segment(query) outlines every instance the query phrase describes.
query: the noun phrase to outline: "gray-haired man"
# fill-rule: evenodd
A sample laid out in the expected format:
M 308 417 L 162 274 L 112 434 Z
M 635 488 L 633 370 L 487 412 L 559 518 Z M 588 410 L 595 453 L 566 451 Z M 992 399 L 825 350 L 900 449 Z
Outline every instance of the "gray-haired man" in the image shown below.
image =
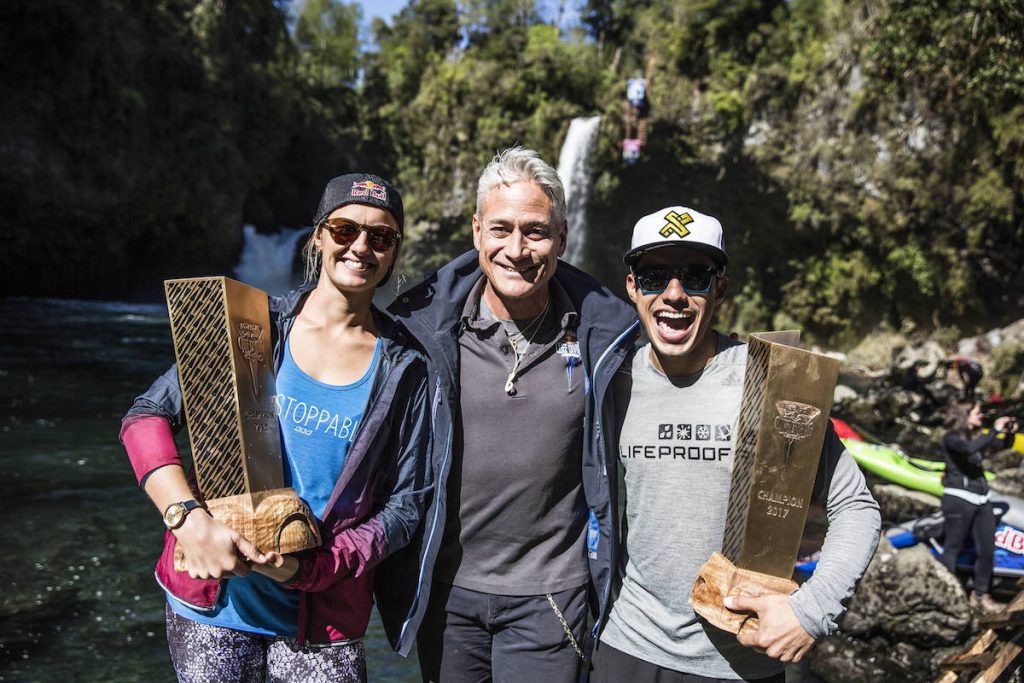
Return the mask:
M 437 381 L 434 405 L 436 495 L 428 519 L 421 572 L 432 592 L 419 598 L 425 612 L 417 643 L 424 681 L 575 681 L 588 645 L 587 618 L 589 602 L 602 618 L 608 601 L 616 550 L 615 479 L 607 476 L 617 438 L 611 431 L 612 394 L 609 382 L 631 354 L 639 327 L 634 310 L 589 276 L 559 260 L 567 243 L 564 191 L 556 172 L 533 151 L 515 147 L 496 155 L 480 176 L 473 230 L 475 250 L 462 255 L 397 300 L 391 310 L 425 346 Z

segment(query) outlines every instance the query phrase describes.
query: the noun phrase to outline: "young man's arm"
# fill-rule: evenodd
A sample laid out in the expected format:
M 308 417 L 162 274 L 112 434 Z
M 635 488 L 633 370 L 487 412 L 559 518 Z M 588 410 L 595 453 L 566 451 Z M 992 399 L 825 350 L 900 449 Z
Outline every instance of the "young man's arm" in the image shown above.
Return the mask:
M 809 634 L 816 638 L 833 633 L 838 627 L 837 623 L 877 547 L 881 523 L 878 504 L 873 498 L 855 461 L 829 425 L 815 488 L 816 497 L 824 501 L 829 523 L 819 562 L 812 577 L 791 597 L 794 612 Z

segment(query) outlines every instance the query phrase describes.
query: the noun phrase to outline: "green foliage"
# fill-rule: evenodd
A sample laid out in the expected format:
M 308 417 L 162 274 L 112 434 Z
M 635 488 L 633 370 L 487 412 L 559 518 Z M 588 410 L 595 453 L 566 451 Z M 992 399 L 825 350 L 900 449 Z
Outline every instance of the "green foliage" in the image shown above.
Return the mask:
M 251 188 L 266 180 L 268 167 L 288 141 L 278 131 L 290 128 L 294 113 L 287 88 L 273 64 L 287 68 L 292 55 L 283 12 L 270 2 L 170 2 L 132 4 L 101 0 L 86 7 L 76 2 L 16 2 L 6 8 L 22 21 L 1 40 L 8 96 L 0 100 L 5 138 L 15 142 L 4 150 L 0 187 L 4 233 L 20 236 L 4 245 L 0 260 L 10 265 L 7 282 L 36 294 L 72 293 L 77 295 L 130 294 L 137 274 L 145 272 L 150 280 L 172 268 L 189 274 L 198 264 L 232 264 L 237 253 L 242 207 Z M 38 236 L 51 228 L 55 215 L 76 226 L 77 240 L 57 240 L 45 250 L 37 248 Z
M 310 83 L 322 88 L 350 85 L 355 81 L 360 54 L 358 30 L 362 15 L 360 6 L 355 3 L 348 4 L 334 0 L 306 0 L 296 22 L 294 39 L 301 56 L 300 71 Z
M 726 226 L 733 294 L 722 311 L 721 327 L 750 331 L 783 324 L 803 327 L 812 339 L 853 343 L 869 330 L 917 326 L 970 331 L 1019 316 L 1024 308 L 1024 34 L 1024 5 L 1005 0 L 586 0 L 580 14 L 590 40 L 560 35 L 527 0 L 413 0 L 388 22 L 374 20 L 371 45 L 360 44 L 358 4 L 336 0 L 170 0 L 148 3 L 13 0 L 5 10 L 16 20 L 0 23 L 0 53 L 6 66 L 0 121 L 0 198 L 5 207 L 0 255 L 21 292 L 121 296 L 165 275 L 227 271 L 236 260 L 241 221 L 268 227 L 306 224 L 325 179 L 357 167 L 391 176 L 403 191 L 410 226 L 405 263 L 416 277 L 470 246 L 477 174 L 496 151 L 519 141 L 554 163 L 572 117 L 601 113 L 591 200 L 592 261 L 596 272 L 621 289 L 621 255 L 636 217 L 677 202 L 717 215 Z M 637 166 L 621 165 L 625 81 L 638 73 L 648 77 L 647 145 Z M 34 246 L 57 214 L 75 223 L 81 239 L 46 253 Z
M 412 3 L 388 25 L 376 26 L 379 50 L 368 56 L 364 98 L 370 118 L 380 121 L 398 160 L 396 180 L 403 191 L 408 215 L 418 217 L 423 226 L 410 237 L 405 267 L 417 276 L 471 246 L 470 218 L 475 207 L 475 178 L 495 152 L 518 142 L 535 149 L 554 162 L 570 118 L 593 110 L 604 85 L 602 66 L 592 46 L 563 42 L 556 27 L 539 22 L 532 2 L 514 0 L 443 3 L 435 1 Z M 432 32 L 424 33 L 425 13 L 432 13 Z M 458 27 L 464 31 L 468 42 L 459 48 Z

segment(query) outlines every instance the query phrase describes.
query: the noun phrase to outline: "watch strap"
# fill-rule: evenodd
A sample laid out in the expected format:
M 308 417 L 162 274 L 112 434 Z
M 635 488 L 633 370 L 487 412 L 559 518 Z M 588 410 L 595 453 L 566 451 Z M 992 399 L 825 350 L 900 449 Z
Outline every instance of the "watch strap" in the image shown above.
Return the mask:
M 201 503 L 194 499 L 190 499 L 170 504 L 166 509 L 163 517 L 165 525 L 172 530 L 180 527 L 183 523 L 189 513 L 196 508 L 206 507 Z M 181 511 L 181 515 L 177 522 L 172 524 L 169 520 L 169 516 L 173 508 L 178 507 Z

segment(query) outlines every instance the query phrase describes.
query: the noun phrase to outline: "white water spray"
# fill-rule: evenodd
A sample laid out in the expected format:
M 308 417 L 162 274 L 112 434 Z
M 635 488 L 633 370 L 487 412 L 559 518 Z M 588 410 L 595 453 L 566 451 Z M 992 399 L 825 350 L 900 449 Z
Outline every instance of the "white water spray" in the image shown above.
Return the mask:
M 560 153 L 558 171 L 564 185 L 567 211 L 566 216 L 568 227 L 568 244 L 564 259 L 575 266 L 582 265 L 587 240 L 586 229 L 586 213 L 591 176 L 590 159 L 590 152 L 597 137 L 600 120 L 600 116 L 576 118 L 572 120 Z
M 292 271 L 297 242 L 310 232 L 308 228 L 292 229 L 282 229 L 279 233 L 268 234 L 258 233 L 253 225 L 243 225 L 244 242 L 243 249 L 238 265 L 234 268 L 236 275 L 242 282 L 261 289 L 270 294 L 283 294 L 298 285 L 300 276 Z

